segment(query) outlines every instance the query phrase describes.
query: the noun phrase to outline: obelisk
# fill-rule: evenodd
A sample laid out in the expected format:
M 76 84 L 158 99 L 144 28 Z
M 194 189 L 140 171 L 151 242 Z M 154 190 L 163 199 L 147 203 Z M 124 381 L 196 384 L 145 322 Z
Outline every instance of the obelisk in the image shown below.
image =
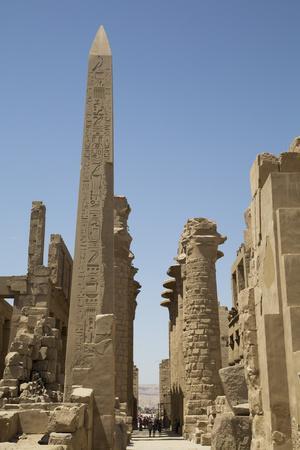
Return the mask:
M 113 315 L 113 260 L 114 256 L 113 239 L 113 115 L 112 92 L 112 58 L 110 46 L 104 28 L 100 26 L 89 53 L 86 104 L 77 219 L 76 236 L 69 319 L 66 364 L 65 393 L 65 401 L 69 401 L 73 385 L 94 389 L 95 398 L 93 450 L 100 449 L 109 450 L 111 446 L 111 437 L 113 426 L 114 402 L 114 324 Z

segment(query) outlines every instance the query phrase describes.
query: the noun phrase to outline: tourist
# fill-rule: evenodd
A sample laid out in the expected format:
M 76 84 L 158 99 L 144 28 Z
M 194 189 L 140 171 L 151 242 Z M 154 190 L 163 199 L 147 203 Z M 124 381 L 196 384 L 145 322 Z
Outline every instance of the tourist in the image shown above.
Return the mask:
M 180 423 L 179 419 L 176 419 L 175 426 L 175 430 L 176 434 L 179 434 Z
M 153 426 L 153 437 L 155 437 L 156 429 L 157 431 L 157 423 L 155 418 Z
M 159 419 L 157 423 L 157 429 L 159 433 L 159 436 L 161 436 L 162 428 L 162 421 Z
M 151 419 L 150 421 L 149 419 L 148 424 L 149 437 L 151 437 L 152 432 L 153 428 L 153 425 Z
M 139 417 L 139 431 L 142 431 L 143 429 L 143 421 L 142 417 Z

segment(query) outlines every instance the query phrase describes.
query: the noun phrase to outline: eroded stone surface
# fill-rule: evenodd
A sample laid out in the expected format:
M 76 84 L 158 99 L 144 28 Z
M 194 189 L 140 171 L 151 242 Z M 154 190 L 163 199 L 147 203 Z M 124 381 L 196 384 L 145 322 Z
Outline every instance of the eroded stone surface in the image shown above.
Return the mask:
M 243 417 L 235 416 L 231 413 L 224 413 L 216 418 L 212 434 L 211 450 L 249 450 L 251 445 L 251 419 L 248 417 Z
M 236 365 L 220 369 L 219 372 L 224 391 L 228 402 L 231 407 L 235 406 L 235 405 L 247 403 L 248 399 L 248 391 L 245 378 L 245 374 L 244 367 L 240 365 Z

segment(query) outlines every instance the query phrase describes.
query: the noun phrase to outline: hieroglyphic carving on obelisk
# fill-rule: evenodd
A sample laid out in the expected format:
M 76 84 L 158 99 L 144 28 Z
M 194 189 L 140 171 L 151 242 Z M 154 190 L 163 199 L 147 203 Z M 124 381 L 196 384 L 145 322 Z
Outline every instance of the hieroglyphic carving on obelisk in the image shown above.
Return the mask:
M 104 28 L 100 26 L 89 53 L 87 92 L 80 180 L 75 249 L 72 284 L 67 350 L 65 389 L 65 400 L 69 399 L 72 385 L 79 384 L 95 389 L 95 397 L 99 391 L 98 383 L 102 383 L 101 379 L 97 379 L 99 357 L 97 347 L 99 343 L 99 332 L 96 319 L 99 315 L 113 312 L 113 132 L 112 77 L 112 59 L 110 47 Z

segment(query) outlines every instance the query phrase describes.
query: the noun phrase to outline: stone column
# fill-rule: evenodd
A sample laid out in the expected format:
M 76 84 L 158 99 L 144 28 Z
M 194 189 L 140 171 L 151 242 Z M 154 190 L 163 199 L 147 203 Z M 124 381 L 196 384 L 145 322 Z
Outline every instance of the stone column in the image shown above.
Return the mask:
M 30 223 L 29 245 L 28 254 L 28 274 L 32 273 L 35 267 L 43 265 L 44 245 L 45 229 L 45 221 L 46 209 L 41 201 L 33 201 L 32 204 Z
M 65 400 L 69 401 L 73 385 L 80 385 L 94 390 L 94 425 L 93 450 L 110 450 L 113 446 L 115 387 L 114 322 L 112 315 L 114 302 L 113 183 L 113 135 L 112 92 L 112 56 L 108 40 L 104 28 L 100 26 L 89 53 L 86 107 L 80 181 L 74 262 L 71 295 L 68 333 L 65 386 Z
M 128 414 L 132 416 L 134 415 L 134 392 L 133 379 L 132 375 L 134 368 L 134 324 L 135 314 L 137 303 L 136 299 L 140 291 L 141 286 L 134 278 L 135 274 L 137 273 L 138 269 L 131 265 L 130 276 L 130 285 L 129 308 L 129 318 L 130 316 L 129 325 L 129 344 L 128 365 L 127 369 L 128 373 L 127 380 L 128 378 L 128 388 L 127 386 L 128 394 Z
M 170 368 L 170 359 L 165 359 L 160 362 L 159 368 L 159 384 L 160 406 L 160 414 L 162 415 L 164 427 L 168 427 L 170 423 L 171 413 L 171 391 Z
M 116 332 L 116 397 L 118 397 L 120 402 L 128 404 L 128 374 L 128 369 L 130 357 L 130 321 L 132 320 L 130 312 L 130 269 L 131 265 L 130 250 L 131 237 L 128 231 L 127 222 L 130 211 L 129 205 L 125 197 L 114 197 L 114 207 L 114 249 L 115 255 L 114 259 L 115 281 L 115 298 Z M 132 369 L 129 377 L 132 379 Z
M 217 258 L 223 254 L 218 251 L 218 245 L 223 243 L 226 239 L 217 232 L 215 223 L 203 218 L 188 220 L 181 238 L 179 260 L 185 253 L 186 289 L 184 301 L 183 322 L 184 359 L 185 371 L 185 399 L 184 412 L 185 418 L 184 435 L 192 440 L 196 425 L 204 432 L 206 431 L 206 409 L 222 391 L 218 371 L 221 367 L 220 335 L 215 265 Z

